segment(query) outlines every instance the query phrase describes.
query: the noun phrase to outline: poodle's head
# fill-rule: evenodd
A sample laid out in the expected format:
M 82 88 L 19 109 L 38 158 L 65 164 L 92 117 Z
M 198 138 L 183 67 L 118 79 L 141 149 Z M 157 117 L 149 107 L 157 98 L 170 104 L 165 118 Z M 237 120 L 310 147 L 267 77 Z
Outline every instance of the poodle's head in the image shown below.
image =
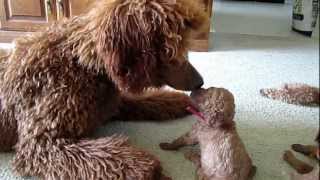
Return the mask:
M 208 18 L 201 6 L 194 0 L 101 0 L 91 12 L 92 14 L 96 14 L 94 20 L 96 24 L 96 37 L 98 57 L 102 59 L 106 66 L 106 69 L 111 78 L 120 88 L 133 92 L 141 92 L 144 88 L 153 87 L 160 87 L 164 85 L 168 85 L 174 88 L 182 90 L 193 90 L 201 87 L 203 83 L 203 79 L 193 66 L 187 60 L 188 41 L 190 37 L 190 32 L 198 32 L 203 28 L 208 27 Z
M 189 111 L 190 110 L 196 115 L 200 116 L 199 120 L 206 125 L 212 127 L 217 127 L 228 128 L 233 125 L 233 120 L 235 113 L 235 109 L 234 98 L 231 92 L 223 88 L 216 88 L 212 87 L 207 89 L 200 89 L 192 92 L 191 97 L 195 104 L 196 108 L 189 107 Z

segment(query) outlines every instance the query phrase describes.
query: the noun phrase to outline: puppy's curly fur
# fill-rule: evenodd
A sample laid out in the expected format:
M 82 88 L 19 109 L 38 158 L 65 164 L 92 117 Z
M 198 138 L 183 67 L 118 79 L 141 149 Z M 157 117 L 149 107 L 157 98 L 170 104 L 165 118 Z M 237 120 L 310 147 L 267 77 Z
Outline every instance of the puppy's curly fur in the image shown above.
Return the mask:
M 153 179 L 156 172 L 160 169 L 159 162 L 154 156 L 130 146 L 122 137 L 109 137 L 92 140 L 83 139 L 105 120 L 112 118 L 137 119 L 155 119 L 159 120 L 177 118 L 187 114 L 185 107 L 190 104 L 189 97 L 181 93 L 174 93 L 163 91 L 145 92 L 146 88 L 167 85 L 184 90 L 191 90 L 202 85 L 202 78 L 189 62 L 185 61 L 188 37 L 191 30 L 197 30 L 207 19 L 204 13 L 194 1 L 188 0 L 102 0 L 97 2 L 88 13 L 55 24 L 47 30 L 16 40 L 15 47 L 9 55 L 1 58 L 0 71 L 0 96 L 1 100 L 0 127 L 0 150 L 10 150 L 13 145 L 16 152 L 13 162 L 13 168 L 21 175 L 38 176 L 44 179 Z
M 206 90 L 204 89 L 192 92 L 191 96 L 195 101 L 197 108 L 192 110 L 195 114 L 199 116 L 199 121 L 193 125 L 191 131 L 182 136 L 170 143 L 161 143 L 160 148 L 167 150 L 175 150 L 183 146 L 188 145 L 200 144 L 201 155 L 195 152 L 185 154 L 186 158 L 194 162 L 197 168 L 197 173 L 200 180 L 247 180 L 252 178 L 256 169 L 252 164 L 252 162 L 236 130 L 235 123 L 233 120 L 235 112 L 234 96 L 227 90 L 222 88 L 210 88 Z
M 261 89 L 260 92 L 261 95 L 271 99 L 278 100 L 291 104 L 303 105 L 307 105 L 311 106 L 314 105 L 318 105 L 319 107 L 320 101 L 320 93 L 319 88 L 310 86 L 306 84 L 298 83 L 285 83 L 287 84 L 283 84 L 280 88 L 275 88 Z
M 186 158 L 194 162 L 197 168 L 198 179 L 205 180 L 245 180 L 252 179 L 256 169 L 252 164 L 252 162 L 236 130 L 235 123 L 233 120 L 235 112 L 234 96 L 227 90 L 222 88 L 210 88 L 206 90 L 202 89 L 194 92 L 191 95 L 196 103 L 200 112 L 193 108 L 194 113 L 200 117 L 199 122 L 195 123 L 189 132 L 170 143 L 161 143 L 160 148 L 167 150 L 174 150 L 186 145 L 200 144 L 201 155 L 196 152 L 185 153 Z

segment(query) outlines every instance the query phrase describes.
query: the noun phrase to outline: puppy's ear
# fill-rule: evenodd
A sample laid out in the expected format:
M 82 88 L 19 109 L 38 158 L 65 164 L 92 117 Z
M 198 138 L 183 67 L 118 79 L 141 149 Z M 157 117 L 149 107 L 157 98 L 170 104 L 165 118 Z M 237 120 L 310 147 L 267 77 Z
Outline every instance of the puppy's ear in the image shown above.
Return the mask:
M 231 121 L 233 120 L 229 118 L 231 117 L 225 117 L 227 116 L 223 113 L 225 112 L 215 112 L 215 113 L 212 118 L 211 117 L 208 121 L 208 124 L 210 127 L 217 128 L 217 127 L 222 129 L 225 130 L 229 130 L 233 128 L 234 126 L 234 121 Z

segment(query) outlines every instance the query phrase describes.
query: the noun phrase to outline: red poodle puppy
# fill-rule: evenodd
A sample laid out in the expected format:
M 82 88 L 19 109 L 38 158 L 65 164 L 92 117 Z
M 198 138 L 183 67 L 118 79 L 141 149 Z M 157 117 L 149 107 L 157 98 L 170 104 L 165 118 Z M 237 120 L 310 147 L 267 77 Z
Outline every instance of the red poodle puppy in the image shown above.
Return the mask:
M 14 146 L 16 152 L 13 162 L 13 167 L 20 175 L 37 176 L 46 179 L 153 179 L 158 161 L 154 156 L 127 145 L 125 138 L 117 137 L 109 137 L 97 139 L 83 139 L 104 121 L 112 118 L 161 120 L 181 117 L 187 114 L 185 109 L 190 103 L 189 97 L 181 93 L 162 91 L 147 92 L 146 88 L 153 87 L 157 88 L 167 85 L 180 90 L 193 90 L 199 88 L 203 83 L 202 78 L 192 65 L 186 60 L 186 55 L 191 31 L 200 30 L 208 19 L 200 7 L 194 0 L 102 0 L 97 2 L 89 12 L 80 16 L 55 24 L 47 30 L 30 36 L 18 39 L 12 52 L 0 61 L 0 95 L 1 101 L 0 124 L 0 150 L 9 150 Z
M 185 157 L 193 162 L 197 168 L 198 180 L 251 180 L 255 174 L 256 168 L 252 163 L 252 161 L 242 141 L 237 132 L 235 123 L 233 120 L 235 113 L 235 109 L 234 98 L 231 92 L 223 88 L 212 88 L 194 91 L 191 95 L 196 103 L 197 108 L 188 107 L 188 109 L 195 115 L 199 117 L 199 121 L 195 123 L 190 131 L 169 143 L 161 143 L 160 147 L 165 150 L 176 150 L 183 146 L 199 144 L 200 146 L 200 153 L 196 152 L 190 152 L 185 154 Z

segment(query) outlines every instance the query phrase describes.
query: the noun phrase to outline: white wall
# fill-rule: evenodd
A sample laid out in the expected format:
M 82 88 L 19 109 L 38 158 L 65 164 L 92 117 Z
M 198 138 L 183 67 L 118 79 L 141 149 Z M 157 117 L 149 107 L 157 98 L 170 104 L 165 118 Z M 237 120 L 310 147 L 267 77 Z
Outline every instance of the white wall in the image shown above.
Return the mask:
M 318 15 L 318 19 L 315 30 L 313 32 L 312 36 L 315 38 L 319 39 L 319 27 L 320 19 L 320 15 Z

